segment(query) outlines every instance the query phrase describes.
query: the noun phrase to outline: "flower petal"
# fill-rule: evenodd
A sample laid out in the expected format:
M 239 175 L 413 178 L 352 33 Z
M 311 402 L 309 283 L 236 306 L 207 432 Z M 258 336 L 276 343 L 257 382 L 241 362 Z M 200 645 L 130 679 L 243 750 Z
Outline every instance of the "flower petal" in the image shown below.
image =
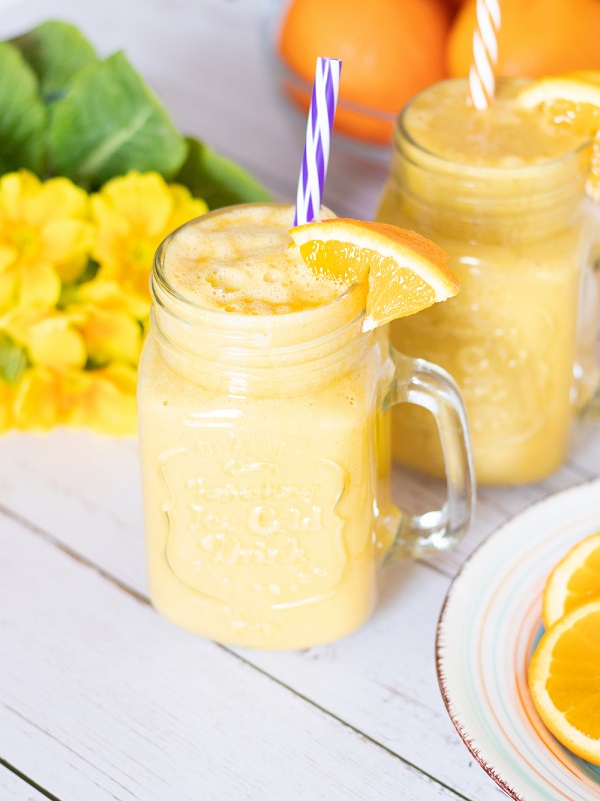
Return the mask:
M 8 312 L 13 307 L 16 302 L 18 293 L 18 281 L 16 275 L 12 272 L 0 274 L 0 313 Z
M 41 184 L 40 180 L 32 173 L 26 170 L 6 174 L 0 178 L 0 209 L 2 214 L 14 220 L 23 218 L 24 209 L 27 199 L 39 191 Z
M 114 360 L 137 364 L 141 350 L 142 338 L 142 331 L 137 321 L 127 314 L 98 308 L 91 308 L 88 312 L 87 320 L 82 328 L 82 332 L 90 359 L 97 364 L 105 364 Z
M 137 428 L 137 416 L 135 394 L 125 390 L 112 380 L 111 374 L 101 370 L 94 370 L 81 374 L 80 392 L 76 403 L 72 405 L 67 421 L 72 426 L 89 428 L 99 433 L 114 435 L 135 435 Z
M 90 224 L 72 219 L 57 219 L 46 223 L 41 230 L 43 255 L 46 260 L 54 265 L 60 277 L 67 282 L 75 281 L 84 269 L 93 246 L 94 240 L 94 229 Z
M 201 199 L 193 197 L 187 188 L 178 184 L 170 184 L 169 187 L 173 200 L 173 211 L 168 223 L 169 230 L 174 230 L 186 222 L 202 215 L 208 211 L 208 207 L 205 201 Z
M 101 196 L 123 217 L 129 220 L 136 234 L 142 234 L 160 236 L 167 224 L 173 208 L 173 202 L 166 183 L 158 173 L 144 173 L 131 172 L 126 175 L 112 179 L 105 184 L 101 191 Z
M 23 267 L 20 277 L 19 298 L 21 304 L 31 306 L 35 305 L 51 307 L 55 307 L 61 293 L 61 281 L 56 271 L 50 264 L 41 263 L 33 266 Z
M 122 256 L 122 243 L 130 241 L 133 237 L 129 220 L 121 215 L 108 203 L 100 196 L 94 196 L 91 201 L 94 219 L 97 224 L 97 231 L 93 255 L 98 262 L 108 268 L 112 267 L 118 272 L 119 266 Z
M 13 247 L 6 244 L 0 243 L 0 272 L 4 272 L 15 264 L 18 257 L 18 251 Z
M 77 298 L 78 304 L 85 307 L 88 303 L 106 310 L 124 313 L 139 321 L 146 321 L 150 305 L 149 301 L 127 292 L 116 281 L 105 279 L 102 272 L 93 280 L 82 284 L 78 287 Z
M 20 430 L 32 430 L 45 431 L 63 422 L 60 383 L 56 374 L 44 367 L 33 367 L 26 371 L 16 390 L 13 406 L 14 423 Z
M 118 388 L 121 393 L 134 397 L 137 390 L 137 369 L 128 364 L 118 362 L 114 362 L 97 372 L 106 378 Z
M 31 359 L 34 363 L 58 370 L 81 367 L 87 362 L 87 352 L 83 337 L 79 332 L 68 326 L 68 319 L 64 317 L 54 317 L 39 322 L 30 329 L 27 345 Z
M 12 427 L 14 423 L 12 410 L 16 389 L 6 382 L 0 380 L 0 433 L 4 433 Z
M 99 225 L 106 229 L 115 231 L 119 235 L 128 235 L 131 229 L 131 224 L 128 215 L 115 208 L 110 199 L 101 194 L 91 196 L 92 217 Z
M 43 182 L 36 193 L 26 202 L 25 217 L 30 226 L 40 227 L 55 219 L 77 217 L 82 218 L 88 215 L 88 196 L 84 190 L 74 185 L 68 178 L 58 177 Z

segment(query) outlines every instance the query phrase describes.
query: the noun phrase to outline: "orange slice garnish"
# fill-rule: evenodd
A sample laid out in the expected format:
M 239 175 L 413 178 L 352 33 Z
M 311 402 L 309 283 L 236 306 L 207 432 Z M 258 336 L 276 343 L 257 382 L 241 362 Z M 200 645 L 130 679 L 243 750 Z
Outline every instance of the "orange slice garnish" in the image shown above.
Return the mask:
M 290 230 L 290 235 L 299 249 L 303 261 L 316 274 L 338 281 L 347 286 L 364 283 L 368 285 L 366 300 L 366 316 L 362 330 L 370 330 L 398 318 L 413 314 L 457 294 L 459 287 L 458 281 L 446 266 L 447 254 L 431 241 L 414 232 L 383 223 L 366 222 L 342 218 L 334 218 L 298 226 Z
M 587 183 L 587 193 L 596 199 L 600 198 L 600 139 L 598 135 L 600 130 L 600 71 L 577 71 L 558 76 L 543 78 L 530 84 L 518 94 L 517 103 L 523 108 L 538 108 L 546 114 L 551 124 L 569 128 L 575 137 L 587 137 L 594 142 L 590 166 L 590 176 Z

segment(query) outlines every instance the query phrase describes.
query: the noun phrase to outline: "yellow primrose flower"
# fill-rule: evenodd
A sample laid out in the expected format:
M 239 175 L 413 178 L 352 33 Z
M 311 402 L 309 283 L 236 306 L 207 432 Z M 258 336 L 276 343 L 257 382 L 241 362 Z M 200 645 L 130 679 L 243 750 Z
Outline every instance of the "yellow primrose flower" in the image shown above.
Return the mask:
M 12 407 L 14 402 L 15 392 L 15 388 L 4 381 L 0 380 L 0 433 L 4 433 L 13 427 L 14 423 Z
M 89 361 L 98 367 L 113 361 L 128 363 L 137 367 L 143 339 L 143 328 L 131 314 L 129 305 L 125 302 L 116 285 L 90 282 L 82 285 L 82 292 L 73 294 L 78 302 L 71 302 L 65 310 L 18 306 L 0 317 L 0 335 L 3 331 L 13 340 L 25 348 L 31 364 L 40 365 L 56 370 L 83 368 Z
M 132 435 L 136 433 L 136 369 L 141 347 L 143 332 L 140 323 L 131 315 L 130 308 L 115 284 L 92 281 L 81 285 L 82 298 L 78 297 L 77 287 L 73 287 L 69 297 L 84 303 L 71 302 L 66 309 L 18 306 L 0 316 L 0 336 L 26 354 L 25 369 L 15 387 L 0 380 L 0 432 L 12 426 L 22 430 L 45 431 L 60 425 L 83 427 L 110 435 Z M 104 365 L 101 369 L 85 369 L 90 361 Z
M 0 178 L 0 310 L 5 310 L 16 304 L 54 306 L 59 298 L 62 281 L 74 281 L 84 270 L 93 242 L 93 227 L 88 220 L 88 197 L 84 191 L 65 178 L 55 178 L 42 182 L 30 172 L 23 170 L 13 173 L 9 173 Z
M 154 254 L 158 246 L 167 235 L 185 222 L 207 212 L 205 201 L 194 198 L 185 187 L 174 184 L 168 185 L 159 174 L 131 172 L 124 176 L 112 179 L 91 199 L 93 216 L 98 226 L 97 238 L 94 256 L 101 266 L 98 275 L 99 279 L 116 281 L 123 292 L 133 294 L 144 301 L 148 311 L 150 303 L 148 283 Z
M 104 434 L 120 436 L 135 435 L 137 430 L 137 417 L 135 391 L 136 381 L 136 371 L 132 366 L 115 364 L 96 370 L 81 370 L 71 369 L 59 371 L 42 366 L 32 366 L 26 370 L 16 388 L 0 383 L 0 399 L 4 406 L 0 424 L 5 423 L 5 427 L 13 426 L 21 430 L 38 431 L 47 431 L 59 425 L 66 425 L 78 428 L 85 428 Z M 5 391 L 11 395 L 4 398 Z
M 82 321 L 78 328 L 84 339 L 89 359 L 96 365 L 103 365 L 113 360 L 137 365 L 141 349 L 144 332 L 142 322 L 147 314 L 146 303 L 135 296 L 123 293 L 116 282 L 94 279 L 77 287 L 73 295 L 73 304 L 66 307 L 70 311 L 81 314 Z
M 14 424 L 18 429 L 32 431 L 46 431 L 64 422 L 64 404 L 60 376 L 58 372 L 42 366 L 34 366 L 26 370 L 15 390 L 14 399 L 12 409 Z
M 83 367 L 87 360 L 87 351 L 85 341 L 77 326 L 84 326 L 85 318 L 81 313 L 67 313 L 52 309 L 19 306 L 4 315 L 0 318 L 0 330 L 4 331 L 14 340 L 25 347 L 31 363 L 54 370 Z
M 67 425 L 87 428 L 103 434 L 123 436 L 135 435 L 137 431 L 136 386 L 136 370 L 130 365 L 113 363 L 104 368 L 79 372 L 73 371 L 64 377 L 64 393 L 70 400 L 70 408 L 66 418 Z
M 95 305 L 102 308 L 108 308 L 127 315 L 140 322 L 145 322 L 148 316 L 148 304 L 146 299 L 123 292 L 118 282 L 101 277 L 97 277 L 92 280 L 75 286 L 72 294 L 73 302 L 84 306 L 89 305 Z
M 83 427 L 110 435 L 136 434 L 136 373 L 150 306 L 148 283 L 154 252 L 164 238 L 183 223 L 208 211 L 203 200 L 194 199 L 184 186 L 168 185 L 158 173 L 132 173 L 109 181 L 93 199 L 66 178 L 55 178 L 43 182 L 26 170 L 0 176 L 0 433 L 10 428 L 44 431 L 60 425 Z M 91 258 L 99 262 L 96 274 L 85 267 L 96 267 Z

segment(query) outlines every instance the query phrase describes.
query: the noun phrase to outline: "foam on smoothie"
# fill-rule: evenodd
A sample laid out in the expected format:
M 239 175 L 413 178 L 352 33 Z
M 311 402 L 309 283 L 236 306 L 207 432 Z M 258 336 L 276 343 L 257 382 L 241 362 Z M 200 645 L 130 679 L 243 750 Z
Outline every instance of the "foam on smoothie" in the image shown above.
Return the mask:
M 557 125 L 550 113 L 543 110 L 518 108 L 514 98 L 527 82 L 515 81 L 505 82 L 500 79 L 497 84 L 496 98 L 491 107 L 483 112 L 476 109 L 468 101 L 467 81 L 444 81 L 419 94 L 411 103 L 409 113 L 404 115 L 403 122 L 406 132 L 430 153 L 452 161 L 473 165 L 508 168 L 536 165 L 571 154 L 578 144 L 585 145 L 587 137 L 577 137 L 569 124 Z
M 304 263 L 288 232 L 293 225 L 294 207 L 278 205 L 240 207 L 219 215 L 202 217 L 193 225 L 188 225 L 174 235 L 167 248 L 164 263 L 165 279 L 177 293 L 200 307 L 247 315 L 279 315 L 322 306 L 344 292 L 345 287 L 336 282 L 316 277 Z

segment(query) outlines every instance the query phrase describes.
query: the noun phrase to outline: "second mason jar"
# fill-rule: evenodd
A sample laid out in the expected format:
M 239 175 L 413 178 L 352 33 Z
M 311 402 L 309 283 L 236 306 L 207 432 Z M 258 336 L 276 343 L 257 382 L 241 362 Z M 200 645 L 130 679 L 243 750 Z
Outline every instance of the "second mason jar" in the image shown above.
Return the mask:
M 450 303 L 443 303 L 392 324 L 392 342 L 404 353 L 423 356 L 445 367 L 457 381 L 463 393 L 471 427 L 476 475 L 479 483 L 521 483 L 540 479 L 557 469 L 566 457 L 573 418 L 594 392 L 599 377 L 594 355 L 598 308 L 598 284 L 593 262 L 598 258 L 598 211 L 584 191 L 590 161 L 590 142 L 536 110 L 520 110 L 515 99 L 523 83 L 517 80 L 500 80 L 494 106 L 481 112 L 469 105 L 467 82 L 459 79 L 434 85 L 413 99 L 399 118 L 390 177 L 377 212 L 379 220 L 416 230 L 440 244 L 449 254 L 449 265 L 461 283 L 461 293 Z M 394 456 L 428 472 L 441 472 L 443 462 L 433 419 L 423 410 L 401 407 L 394 411 Z

